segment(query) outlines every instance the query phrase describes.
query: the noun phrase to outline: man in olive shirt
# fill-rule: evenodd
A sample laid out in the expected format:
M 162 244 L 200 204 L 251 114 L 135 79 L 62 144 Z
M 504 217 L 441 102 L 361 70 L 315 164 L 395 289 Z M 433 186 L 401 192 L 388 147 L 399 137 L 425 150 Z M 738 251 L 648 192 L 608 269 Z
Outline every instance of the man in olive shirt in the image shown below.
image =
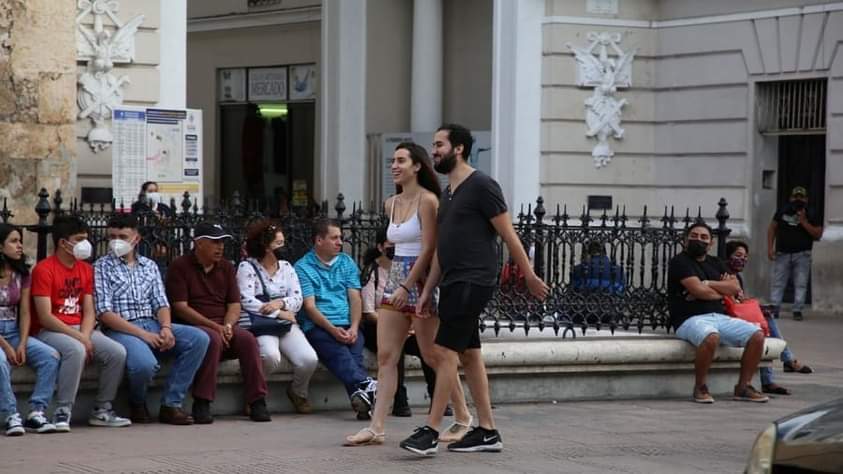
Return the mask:
M 239 358 L 244 384 L 246 401 L 250 408 L 250 418 L 254 421 L 271 421 L 265 402 L 267 389 L 256 339 L 252 333 L 236 324 L 240 317 L 240 294 L 233 265 L 223 258 L 224 239 L 231 238 L 220 225 L 203 222 L 196 226 L 194 234 L 194 253 L 177 258 L 168 269 L 166 288 L 176 316 L 204 331 L 211 339 L 203 362 L 194 379 L 192 415 L 195 423 L 208 424 L 213 422 L 209 406 L 215 397 L 218 367 L 221 360 Z

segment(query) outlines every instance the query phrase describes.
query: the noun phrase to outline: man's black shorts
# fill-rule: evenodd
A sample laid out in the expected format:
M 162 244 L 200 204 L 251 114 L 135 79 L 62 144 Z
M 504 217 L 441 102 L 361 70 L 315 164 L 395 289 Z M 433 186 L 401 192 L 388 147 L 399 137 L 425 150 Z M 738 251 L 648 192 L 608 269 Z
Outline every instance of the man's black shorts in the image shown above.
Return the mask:
M 468 349 L 477 349 L 481 347 L 479 335 L 479 317 L 492 297 L 495 290 L 495 286 L 482 286 L 464 282 L 457 282 L 440 288 L 440 295 L 438 307 L 438 313 L 440 324 L 435 340 L 436 344 L 461 353 Z

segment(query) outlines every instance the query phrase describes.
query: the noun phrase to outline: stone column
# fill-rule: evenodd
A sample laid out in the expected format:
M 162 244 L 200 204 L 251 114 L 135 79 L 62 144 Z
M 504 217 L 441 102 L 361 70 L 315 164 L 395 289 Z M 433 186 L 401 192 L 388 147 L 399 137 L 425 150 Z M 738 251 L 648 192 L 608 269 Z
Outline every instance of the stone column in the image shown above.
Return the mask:
M 14 215 L 12 222 L 18 224 L 34 224 L 37 220 L 34 210 L 39 188 L 46 188 L 51 195 L 58 189 L 66 192 L 75 189 L 75 152 L 76 44 L 74 30 L 75 2 L 48 0 L 0 0 L 0 207 L 5 197 Z M 24 236 L 31 242 L 31 236 Z
M 541 127 L 542 22 L 545 4 L 544 0 L 495 0 L 493 18 L 492 139 L 492 174 L 499 181 L 508 200 L 512 206 L 534 202 L 540 191 Z
M 413 5 L 412 65 L 411 70 L 411 132 L 432 132 L 441 125 L 443 104 L 443 12 L 442 0 L 414 0 Z
M 366 0 L 325 0 L 322 4 L 322 51 L 320 67 L 321 93 L 318 98 L 320 129 L 320 161 L 317 173 L 321 178 L 315 184 L 318 198 L 328 199 L 332 204 L 338 193 L 343 193 L 347 204 L 363 199 L 366 170 L 365 90 L 366 66 Z
M 178 109 L 186 107 L 187 55 L 187 0 L 160 0 L 160 8 L 161 16 L 159 34 L 161 39 L 160 44 L 160 94 L 157 106 L 161 107 Z

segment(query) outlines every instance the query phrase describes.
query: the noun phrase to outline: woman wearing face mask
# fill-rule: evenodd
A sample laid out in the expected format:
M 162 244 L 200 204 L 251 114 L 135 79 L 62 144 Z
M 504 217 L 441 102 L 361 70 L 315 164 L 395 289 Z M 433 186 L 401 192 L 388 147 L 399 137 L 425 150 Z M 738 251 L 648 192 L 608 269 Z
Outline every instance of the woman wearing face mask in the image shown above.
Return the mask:
M 308 388 L 311 377 L 318 364 L 318 356 L 297 324 L 296 314 L 301 308 L 303 298 L 297 274 L 291 264 L 284 259 L 285 238 L 280 225 L 268 220 L 261 220 L 250 225 L 247 230 L 246 250 L 249 257 L 238 266 L 237 279 L 241 297 L 241 316 L 239 324 L 246 329 L 252 325 L 249 313 L 260 314 L 267 317 L 287 320 L 293 323 L 290 331 L 281 336 L 269 335 L 259 335 L 257 339 L 266 377 L 280 369 L 283 355 L 293 365 L 293 379 L 285 392 L 297 412 L 303 414 L 312 413 L 312 408 L 308 400 Z M 268 295 L 268 301 L 263 301 L 262 295 Z
M 726 264 L 730 272 L 736 276 L 742 288 L 744 288 L 742 276 L 742 272 L 748 260 L 749 252 L 748 246 L 745 242 L 733 240 L 727 243 L 726 250 L 727 259 Z M 766 393 L 782 395 L 791 395 L 790 390 L 775 383 L 772 368 L 763 367 L 759 369 L 762 386 L 762 391 Z M 799 363 L 788 346 L 781 354 L 781 359 L 786 367 L 795 368 L 803 373 L 811 373 L 812 369 Z M 774 318 L 766 317 L 771 337 L 784 339 L 781 334 Z
M 142 184 L 141 189 L 136 202 L 132 204 L 132 213 L 153 213 L 159 217 L 172 217 L 173 213 L 172 209 L 164 203 L 162 197 L 159 192 L 158 183 L 151 181 L 147 181 Z
M 432 363 L 434 340 L 440 322 L 436 315 L 417 316 L 416 305 L 435 251 L 438 203 L 441 190 L 426 150 L 417 144 L 408 142 L 399 144 L 394 151 L 391 170 L 397 193 L 384 202 L 384 211 L 390 217 L 386 238 L 395 243 L 395 256 L 390 269 L 380 307 L 377 311 L 378 381 L 377 395 L 370 425 L 357 433 L 346 437 L 345 445 L 358 446 L 383 443 L 385 418 L 398 386 L 397 364 L 401 356 L 408 333 L 412 327 L 425 361 Z M 461 384 L 457 383 L 451 395 L 456 421 L 439 436 L 442 442 L 458 441 L 470 428 L 472 418 L 466 406 Z
M 363 318 L 361 329 L 364 336 L 364 346 L 372 352 L 377 355 L 377 310 L 381 304 L 395 252 L 394 244 L 386 239 L 387 228 L 379 229 L 376 235 L 376 246 L 369 249 L 363 257 L 363 269 L 361 273 L 361 294 Z M 408 402 L 406 387 L 404 383 L 404 354 L 416 356 L 420 358 L 429 397 L 432 399 L 435 382 L 435 371 L 421 359 L 421 355 L 415 335 L 411 334 L 405 341 L 403 353 L 398 363 L 398 386 L 394 399 L 392 416 L 408 417 L 413 415 Z M 445 416 L 452 416 L 450 406 Z
M 23 251 L 21 231 L 9 225 L 0 223 L 0 244 L 2 248 L 0 252 L 0 419 L 4 424 L 5 433 L 9 436 L 19 436 L 24 434 L 26 429 L 40 433 L 47 433 L 55 430 L 55 426 L 46 419 L 45 411 L 50 403 L 56 382 L 59 364 L 59 353 L 42 342 L 30 337 L 30 275 Z M 36 380 L 29 401 L 30 411 L 24 423 L 17 409 L 16 398 L 11 387 L 11 368 L 20 366 L 27 364 L 36 371 Z

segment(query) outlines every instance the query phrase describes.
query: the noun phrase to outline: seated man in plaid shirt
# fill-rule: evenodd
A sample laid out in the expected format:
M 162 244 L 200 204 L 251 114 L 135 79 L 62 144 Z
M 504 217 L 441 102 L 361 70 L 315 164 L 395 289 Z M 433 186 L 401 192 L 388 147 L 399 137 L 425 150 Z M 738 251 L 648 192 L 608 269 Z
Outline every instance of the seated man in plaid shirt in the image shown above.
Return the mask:
M 156 263 L 136 253 L 139 237 L 136 218 L 132 215 L 119 215 L 112 218 L 108 223 L 109 253 L 95 262 L 95 308 L 97 316 L 107 335 L 125 347 L 127 354 L 126 365 L 129 382 L 130 414 L 133 423 L 151 423 L 146 404 L 147 387 L 160 367 L 158 358 L 171 357 L 175 360 L 163 389 L 159 418 L 159 422 L 177 425 L 190 425 L 194 420 L 182 408 L 182 403 L 207 350 L 209 339 L 204 332 L 194 327 L 171 323 L 171 314 L 160 273 Z

